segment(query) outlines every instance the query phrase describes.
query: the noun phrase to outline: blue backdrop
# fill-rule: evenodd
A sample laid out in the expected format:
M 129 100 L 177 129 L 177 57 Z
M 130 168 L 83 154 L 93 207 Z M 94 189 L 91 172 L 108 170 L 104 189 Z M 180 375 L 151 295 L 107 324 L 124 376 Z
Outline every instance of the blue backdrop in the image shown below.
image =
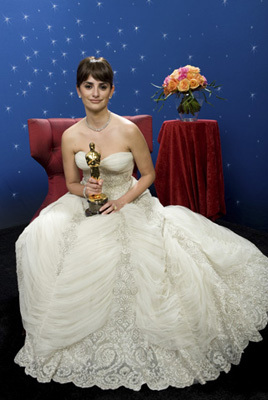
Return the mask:
M 267 142 L 267 80 L 268 6 L 266 0 L 207 0 L 201 1 L 161 0 L 54 0 L 1 0 L 0 26 L 1 42 L 1 102 L 0 109 L 1 127 L 0 164 L 1 178 L 0 229 L 28 222 L 44 198 L 48 186 L 44 170 L 30 156 L 27 125 L 27 118 L 66 117 L 84 117 L 84 109 L 76 94 L 75 85 L 77 65 L 82 58 L 92 55 L 107 57 L 116 73 L 115 80 L 116 91 L 109 109 L 122 115 L 153 114 L 154 145 L 153 160 L 155 164 L 158 151 L 157 137 L 163 121 L 177 118 L 174 102 L 171 97 L 160 112 L 155 111 L 151 97 L 154 92 L 153 83 L 161 85 L 165 77 L 175 69 L 187 64 L 198 66 L 209 82 L 213 80 L 223 85 L 221 94 L 227 101 L 213 100 L 214 106 L 204 105 L 198 117 L 218 120 L 221 136 L 227 212 L 227 218 L 231 221 L 268 231 Z

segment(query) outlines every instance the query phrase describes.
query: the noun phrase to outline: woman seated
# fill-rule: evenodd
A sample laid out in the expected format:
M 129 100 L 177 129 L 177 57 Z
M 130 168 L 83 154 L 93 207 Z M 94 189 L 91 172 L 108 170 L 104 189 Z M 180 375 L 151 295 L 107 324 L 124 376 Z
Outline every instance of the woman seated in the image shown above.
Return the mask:
M 114 92 L 112 67 L 105 59 L 90 57 L 80 61 L 77 72 L 77 91 L 85 107 L 86 117 L 65 131 L 62 138 L 62 154 L 68 193 L 46 208 L 23 232 L 16 243 L 17 265 L 21 313 L 26 333 L 25 343 L 14 360 L 40 382 L 56 381 L 61 383 L 72 382 L 81 387 L 98 386 L 103 389 L 114 389 L 122 386 L 138 391 L 144 383 L 151 389 L 160 390 L 170 386 L 183 387 L 216 379 L 222 371 L 228 372 L 232 364 L 238 364 L 242 353 L 249 341 L 261 341 L 259 331 L 267 325 L 268 295 L 268 260 L 253 244 L 202 216 L 180 206 L 163 207 L 156 198 L 152 197 L 148 189 L 155 177 L 151 156 L 144 138 L 137 126 L 126 119 L 109 111 L 108 103 Z M 89 199 L 102 193 L 109 199 L 99 206 L 99 212 L 87 217 L 85 213 L 89 206 Z M 100 160 L 93 166 L 99 169 L 100 177 L 95 177 L 87 155 L 92 142 Z M 141 173 L 137 181 L 132 175 L 134 161 Z M 80 170 L 84 172 L 80 182 Z

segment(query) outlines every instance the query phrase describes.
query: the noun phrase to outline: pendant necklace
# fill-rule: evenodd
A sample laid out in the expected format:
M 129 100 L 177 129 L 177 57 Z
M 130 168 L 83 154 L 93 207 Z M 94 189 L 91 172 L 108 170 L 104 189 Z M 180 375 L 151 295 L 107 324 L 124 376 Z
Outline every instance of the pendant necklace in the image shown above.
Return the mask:
M 85 119 L 85 122 L 88 128 L 96 132 L 99 132 L 103 130 L 107 127 L 111 120 L 111 115 L 112 115 L 110 111 L 109 112 L 109 116 L 107 121 L 103 126 L 99 128 L 95 128 L 90 125 L 89 124 L 87 121 L 86 117 Z

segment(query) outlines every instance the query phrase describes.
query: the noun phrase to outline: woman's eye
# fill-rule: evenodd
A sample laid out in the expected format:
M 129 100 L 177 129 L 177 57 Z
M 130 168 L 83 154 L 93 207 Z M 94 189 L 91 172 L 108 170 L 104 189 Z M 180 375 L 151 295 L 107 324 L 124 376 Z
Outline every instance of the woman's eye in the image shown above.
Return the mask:
M 100 86 L 102 90 L 106 90 L 108 86 L 106 85 L 102 85 Z

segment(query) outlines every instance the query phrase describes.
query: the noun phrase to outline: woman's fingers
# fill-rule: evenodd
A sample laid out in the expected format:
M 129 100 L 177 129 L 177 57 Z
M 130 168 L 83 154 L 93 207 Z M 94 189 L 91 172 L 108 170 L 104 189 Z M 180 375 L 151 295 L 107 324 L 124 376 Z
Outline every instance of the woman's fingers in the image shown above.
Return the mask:
M 116 212 L 118 210 L 118 206 L 117 206 L 115 201 L 111 201 L 106 203 L 100 208 L 100 212 L 103 214 L 110 214 Z
M 102 188 L 103 180 L 97 180 L 93 178 L 89 178 L 89 179 L 86 185 L 87 189 L 87 191 L 86 191 L 88 195 L 93 194 L 98 194 L 102 192 Z

